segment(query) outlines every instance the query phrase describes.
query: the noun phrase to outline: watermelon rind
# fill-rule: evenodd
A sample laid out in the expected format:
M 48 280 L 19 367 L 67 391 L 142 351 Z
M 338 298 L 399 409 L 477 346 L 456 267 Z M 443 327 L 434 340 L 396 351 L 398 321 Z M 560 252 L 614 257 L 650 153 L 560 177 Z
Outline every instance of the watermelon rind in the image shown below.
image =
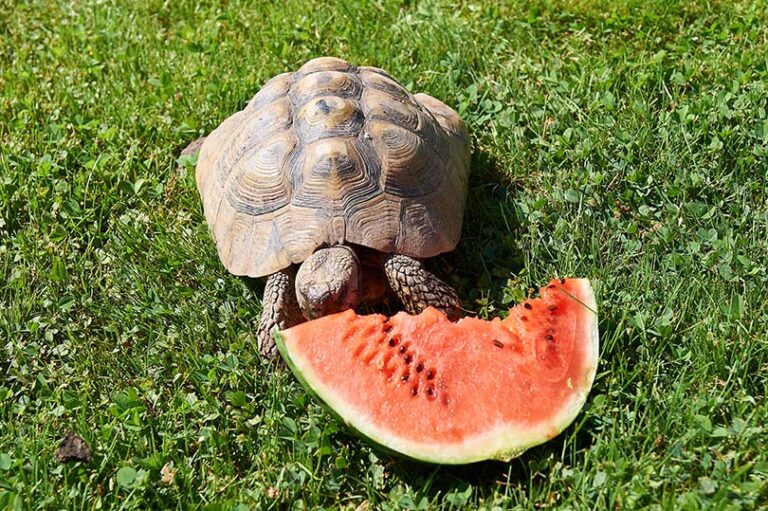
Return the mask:
M 315 389 L 296 366 L 291 358 L 285 345 L 285 341 L 281 331 L 274 329 L 274 336 L 280 353 L 291 371 L 299 382 L 307 392 L 322 403 L 327 411 L 339 422 L 343 424 L 350 431 L 360 437 L 375 445 L 378 449 L 394 455 L 409 457 L 393 449 L 392 449 L 359 431 L 352 423 L 348 421 L 331 406 L 328 399 L 324 399 Z M 418 461 L 428 461 L 414 458 Z
M 568 382 L 575 387 L 570 400 L 556 412 L 549 421 L 534 428 L 505 424 L 492 430 L 484 431 L 460 443 L 442 444 L 427 444 L 394 436 L 376 425 L 363 413 L 337 397 L 332 389 L 324 385 L 316 376 L 310 364 L 303 360 L 300 353 L 290 351 L 290 331 L 275 332 L 275 339 L 282 357 L 301 384 L 327 406 L 336 417 L 360 435 L 388 451 L 400 454 L 408 458 L 430 463 L 451 465 L 471 463 L 484 460 L 508 461 L 519 456 L 524 452 L 557 436 L 572 423 L 584 405 L 595 378 L 599 355 L 599 341 L 597 304 L 589 279 L 577 279 L 578 296 L 574 296 L 589 312 L 589 320 L 585 321 L 583 336 L 585 344 L 585 379 L 581 382 Z

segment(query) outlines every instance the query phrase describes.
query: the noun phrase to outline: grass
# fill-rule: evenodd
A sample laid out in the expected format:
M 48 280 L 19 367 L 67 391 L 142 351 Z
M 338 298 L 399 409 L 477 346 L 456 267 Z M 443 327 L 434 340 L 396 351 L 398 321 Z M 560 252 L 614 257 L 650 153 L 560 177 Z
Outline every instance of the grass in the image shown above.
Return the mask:
M 755 509 L 768 506 L 768 300 L 768 11 L 761 1 L 546 1 L 498 3 L 394 2 L 383 0 L 360 5 L 349 2 L 257 2 L 10 2 L 0 20 L 0 506 L 21 509 L 447 509 L 472 508 Z M 457 286 L 467 306 L 485 316 L 495 314 L 557 274 L 594 278 L 600 305 L 601 367 L 585 412 L 561 436 L 511 462 L 442 469 L 393 459 L 351 436 L 296 384 L 291 375 L 260 363 L 253 342 L 262 284 L 231 277 L 219 263 L 201 211 L 191 168 L 176 165 L 180 149 L 240 108 L 268 78 L 324 53 L 385 68 L 414 91 L 426 91 L 457 107 L 473 132 L 473 167 L 463 240 L 455 252 L 432 260 L 432 268 Z M 57 464 L 52 453 L 70 429 L 91 444 L 95 457 L 90 464 Z

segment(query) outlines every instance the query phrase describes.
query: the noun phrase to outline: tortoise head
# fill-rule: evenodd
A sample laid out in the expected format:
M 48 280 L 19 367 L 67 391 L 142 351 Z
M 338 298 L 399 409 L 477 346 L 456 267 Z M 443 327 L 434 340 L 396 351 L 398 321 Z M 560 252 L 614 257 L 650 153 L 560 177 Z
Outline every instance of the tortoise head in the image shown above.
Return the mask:
M 295 285 L 297 300 L 304 316 L 308 319 L 313 319 L 326 315 L 357 307 L 361 301 L 362 293 L 360 263 L 355 253 L 350 247 L 339 245 L 318 250 L 302 263 L 296 275 Z

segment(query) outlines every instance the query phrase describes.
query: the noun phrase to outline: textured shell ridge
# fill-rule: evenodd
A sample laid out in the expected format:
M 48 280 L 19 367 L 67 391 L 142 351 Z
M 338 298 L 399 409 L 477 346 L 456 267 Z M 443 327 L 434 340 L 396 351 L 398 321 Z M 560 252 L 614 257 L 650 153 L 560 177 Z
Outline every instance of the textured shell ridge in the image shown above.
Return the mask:
M 466 196 L 469 165 L 467 130 L 452 108 L 425 94 L 412 95 L 384 70 L 368 66 L 358 67 L 331 56 L 308 61 L 295 72 L 282 73 L 267 81 L 242 111 L 232 115 L 210 134 L 201 150 L 196 174 L 204 211 L 224 265 L 234 273 L 259 277 L 301 261 L 322 245 L 349 242 L 388 252 L 395 251 L 415 257 L 428 257 L 453 249 L 459 237 Z

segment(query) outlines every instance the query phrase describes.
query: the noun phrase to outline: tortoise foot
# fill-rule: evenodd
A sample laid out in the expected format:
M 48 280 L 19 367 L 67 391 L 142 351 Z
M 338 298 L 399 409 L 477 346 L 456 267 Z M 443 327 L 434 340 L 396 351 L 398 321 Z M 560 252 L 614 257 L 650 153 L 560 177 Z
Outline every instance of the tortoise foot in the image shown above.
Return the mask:
M 404 255 L 395 254 L 388 257 L 384 264 L 384 270 L 389 284 L 410 314 L 418 314 L 427 307 L 431 306 L 445 313 L 452 320 L 456 320 L 462 316 L 461 303 L 455 290 L 426 269 L 420 261 Z
M 278 356 L 278 352 L 274 337 L 275 326 L 280 330 L 288 328 L 304 321 L 296 299 L 294 288 L 295 269 L 291 267 L 277 272 L 269 276 L 266 282 L 262 304 L 262 313 L 256 333 L 256 340 L 259 353 L 268 360 L 275 360 Z

